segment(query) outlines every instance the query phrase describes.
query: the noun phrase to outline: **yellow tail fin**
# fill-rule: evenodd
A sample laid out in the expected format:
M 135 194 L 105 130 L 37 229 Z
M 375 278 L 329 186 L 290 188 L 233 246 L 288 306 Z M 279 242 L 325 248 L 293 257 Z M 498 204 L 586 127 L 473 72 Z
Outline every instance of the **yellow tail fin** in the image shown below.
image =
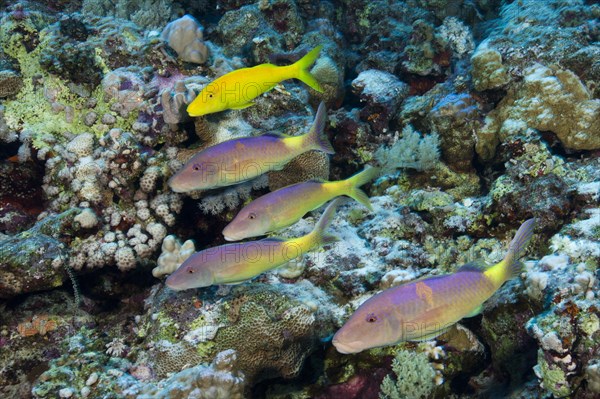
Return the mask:
M 294 77 L 300 80 L 309 86 L 313 89 L 319 92 L 324 92 L 320 85 L 316 79 L 309 71 L 310 66 L 316 61 L 323 46 L 322 45 L 316 47 L 295 63 L 291 66 L 296 70 L 296 74 Z
M 342 182 L 345 186 L 344 195 L 347 195 L 354 199 L 366 207 L 371 211 L 373 211 L 369 198 L 366 193 L 359 188 L 361 186 L 376 178 L 379 173 L 379 169 L 378 168 L 367 165 L 364 170 L 347 179 Z
M 532 236 L 536 221 L 534 217 L 524 222 L 519 228 L 509 246 L 508 251 L 503 261 L 485 271 L 486 275 L 497 282 L 501 284 L 510 279 L 517 276 L 521 273 L 523 266 L 519 259 L 522 255 L 525 248 L 529 242 Z

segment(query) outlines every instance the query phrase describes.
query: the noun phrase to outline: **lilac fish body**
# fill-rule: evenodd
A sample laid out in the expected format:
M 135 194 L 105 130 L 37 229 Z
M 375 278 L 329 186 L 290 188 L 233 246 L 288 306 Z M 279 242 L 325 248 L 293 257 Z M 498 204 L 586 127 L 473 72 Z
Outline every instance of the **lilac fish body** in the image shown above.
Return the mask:
M 332 221 L 335 211 L 341 200 L 334 200 L 325 210 L 312 232 L 301 237 L 286 240 L 280 239 L 268 239 L 223 245 L 198 252 L 189 257 L 166 281 L 167 286 L 175 290 L 182 290 L 209 286 L 217 284 L 237 284 L 252 278 L 266 271 L 271 270 L 297 258 L 303 254 L 327 244 L 337 241 L 336 237 L 325 233 L 325 231 Z
M 257 236 L 282 229 L 295 223 L 308 212 L 321 206 L 326 202 L 338 196 L 345 195 L 352 197 L 372 211 L 372 206 L 366 193 L 358 188 L 377 176 L 379 169 L 368 166 L 363 171 L 345 180 L 327 182 L 323 181 L 308 181 L 287 186 L 262 196 L 245 206 L 225 228 L 222 233 L 227 241 L 235 241 Z
M 310 150 L 319 150 L 329 154 L 335 153 L 324 132 L 324 128 L 326 120 L 326 109 L 324 103 L 321 103 L 312 126 L 309 132 L 300 136 L 291 136 L 270 134 L 254 137 L 248 137 L 229 140 L 215 145 L 198 152 L 184 165 L 182 169 L 169 179 L 168 184 L 174 192 L 187 192 L 197 190 L 203 190 L 227 186 L 250 180 L 267 172 L 281 169 L 291 160 L 301 154 Z
M 508 253 L 502 261 L 486 269 L 475 263 L 465 265 L 452 274 L 422 279 L 388 289 L 370 298 L 360 306 L 333 338 L 333 344 L 340 353 L 356 353 L 366 349 L 394 344 L 405 341 L 421 341 L 435 338 L 461 319 L 479 313 L 482 304 L 494 294 L 506 281 L 519 273 L 522 265 L 517 261 L 533 233 L 534 219 L 530 219 L 523 224 L 511 242 Z

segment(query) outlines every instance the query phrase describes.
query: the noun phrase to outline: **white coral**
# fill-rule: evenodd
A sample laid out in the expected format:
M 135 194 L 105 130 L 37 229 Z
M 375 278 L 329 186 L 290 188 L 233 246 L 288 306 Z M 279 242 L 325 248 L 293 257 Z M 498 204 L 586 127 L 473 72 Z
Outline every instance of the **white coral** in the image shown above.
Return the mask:
M 203 37 L 202 28 L 195 18 L 189 15 L 184 16 L 168 24 L 164 29 L 161 35 L 161 39 L 169 44 L 168 45 L 176 51 L 180 59 L 186 62 L 201 64 L 207 61 L 208 55 L 208 49 L 203 41 Z
M 398 168 L 410 168 L 418 170 L 427 170 L 433 168 L 438 161 L 440 156 L 439 147 L 440 143 L 439 136 L 435 133 L 421 137 L 409 124 L 403 130 L 401 139 L 397 140 L 390 148 L 380 148 L 375 155 L 382 168 L 382 174 L 389 174 L 394 172 Z
M 119 357 L 126 351 L 127 347 L 124 342 L 124 338 L 114 338 L 112 341 L 105 345 L 107 349 L 105 353 L 111 356 L 118 357 Z
M 190 256 L 195 252 L 195 247 L 192 240 L 188 240 L 181 244 L 174 235 L 169 235 L 164 238 L 162 245 L 162 252 L 157 261 L 157 266 L 152 271 L 153 276 L 158 278 L 163 275 L 171 274 L 173 272 Z
M 446 41 L 455 54 L 462 56 L 463 54 L 472 52 L 474 48 L 474 40 L 469 28 L 465 25 L 456 17 L 446 17 L 443 22 L 443 23 L 439 28 L 438 32 L 442 39 Z
M 78 223 L 82 228 L 86 229 L 91 228 L 97 225 L 98 219 L 94 211 L 89 208 L 84 208 L 76 217 L 75 215 L 74 221 Z

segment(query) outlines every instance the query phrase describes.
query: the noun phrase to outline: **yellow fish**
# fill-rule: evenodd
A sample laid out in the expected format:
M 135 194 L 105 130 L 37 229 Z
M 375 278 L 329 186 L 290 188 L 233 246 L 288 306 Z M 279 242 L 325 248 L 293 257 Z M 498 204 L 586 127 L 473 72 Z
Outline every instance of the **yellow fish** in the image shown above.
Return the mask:
M 254 67 L 238 69 L 220 77 L 206 86 L 188 106 L 187 111 L 190 116 L 196 117 L 231 109 L 242 109 L 253 105 L 252 100 L 262 94 L 274 88 L 279 82 L 294 78 L 299 79 L 318 92 L 323 92 L 316 78 L 307 70 L 318 57 L 322 46 L 318 46 L 308 53 L 296 63 L 286 66 L 279 66 L 271 64 L 262 64 Z
M 502 261 L 484 270 L 476 264 L 468 264 L 451 274 L 422 279 L 385 290 L 364 302 L 334 336 L 332 343 L 341 354 L 357 353 L 370 348 L 392 345 L 405 341 L 419 341 L 432 339 L 443 333 L 451 326 L 463 318 L 473 316 L 480 312 L 482 304 L 488 299 L 507 281 L 520 273 L 522 265 L 518 260 L 533 234 L 535 219 L 530 219 L 522 224 L 509 246 L 508 253 Z

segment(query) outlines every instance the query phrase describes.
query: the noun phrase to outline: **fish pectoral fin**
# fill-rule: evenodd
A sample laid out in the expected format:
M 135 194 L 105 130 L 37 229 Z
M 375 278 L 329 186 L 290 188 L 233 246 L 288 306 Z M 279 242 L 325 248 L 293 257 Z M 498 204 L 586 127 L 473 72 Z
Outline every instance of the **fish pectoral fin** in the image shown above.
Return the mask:
M 447 324 L 442 325 L 438 322 L 443 314 L 448 310 L 448 306 L 440 306 L 421 313 L 419 316 L 407 321 L 404 321 L 401 327 L 406 340 L 419 342 L 433 339 L 447 330 L 451 326 L 445 325 Z
M 483 305 L 480 305 L 477 307 L 471 312 L 464 316 L 465 317 L 473 317 L 481 313 L 482 309 L 483 309 Z
M 280 243 L 286 241 L 286 239 L 279 237 L 267 237 L 257 241 L 266 242 Z
M 255 105 L 254 102 L 249 102 L 247 103 L 246 103 L 228 107 L 231 109 L 238 110 L 239 110 L 247 108 L 251 106 Z
M 446 327 L 435 331 L 426 335 L 419 337 L 420 338 L 411 339 L 411 341 L 418 342 L 423 342 L 432 340 L 445 333 L 450 329 L 450 327 Z
M 239 280 L 241 281 L 225 282 L 219 284 L 226 285 L 238 285 L 243 283 L 249 280 Z
M 262 136 L 278 138 L 285 138 L 292 137 L 283 133 L 275 132 L 269 132 L 262 135 Z

